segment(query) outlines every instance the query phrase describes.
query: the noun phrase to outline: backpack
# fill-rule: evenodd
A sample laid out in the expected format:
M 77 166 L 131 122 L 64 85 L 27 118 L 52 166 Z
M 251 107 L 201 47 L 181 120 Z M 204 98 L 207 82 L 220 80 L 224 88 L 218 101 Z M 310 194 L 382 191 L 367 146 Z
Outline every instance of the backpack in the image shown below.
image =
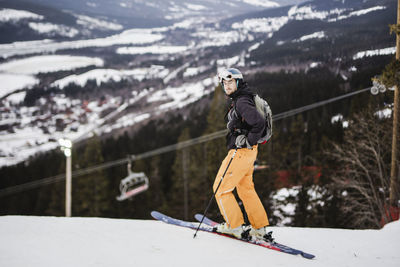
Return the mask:
M 265 119 L 266 125 L 263 133 L 261 138 L 258 141 L 259 144 L 264 144 L 269 141 L 272 136 L 272 112 L 270 107 L 266 100 L 265 100 L 256 94 L 253 94 L 253 99 L 255 103 L 256 108 L 260 115 Z

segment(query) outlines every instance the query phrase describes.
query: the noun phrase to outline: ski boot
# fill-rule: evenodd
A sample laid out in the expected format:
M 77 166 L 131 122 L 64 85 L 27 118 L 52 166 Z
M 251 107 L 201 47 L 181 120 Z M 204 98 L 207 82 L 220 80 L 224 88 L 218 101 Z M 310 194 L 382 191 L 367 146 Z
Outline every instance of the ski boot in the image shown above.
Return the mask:
M 243 239 L 248 240 L 249 238 L 249 233 L 251 229 L 248 227 L 244 225 L 234 228 L 230 228 L 226 223 L 222 223 L 217 225 L 213 228 L 214 233 L 215 232 L 220 233 L 232 236 L 239 239 Z
M 252 238 L 258 240 L 262 240 L 270 243 L 274 243 L 274 239 L 272 236 L 272 231 L 267 231 L 267 227 L 262 227 L 258 229 L 253 229 L 255 228 L 251 227 L 249 234 Z

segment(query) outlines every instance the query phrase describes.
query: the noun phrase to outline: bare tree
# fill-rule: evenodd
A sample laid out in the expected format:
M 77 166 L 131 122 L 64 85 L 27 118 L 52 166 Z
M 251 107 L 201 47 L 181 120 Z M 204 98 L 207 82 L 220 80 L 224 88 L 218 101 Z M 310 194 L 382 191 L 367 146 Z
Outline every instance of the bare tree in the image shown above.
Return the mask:
M 340 192 L 341 197 L 343 201 L 342 210 L 343 214 L 347 220 L 347 226 L 355 228 L 370 228 L 368 227 L 380 228 L 382 219 L 384 224 L 391 220 L 387 211 L 389 205 L 390 171 L 391 120 L 387 118 L 380 118 L 375 114 L 371 114 L 371 112 L 365 112 L 354 116 L 344 134 L 344 139 L 342 144 L 332 143 L 332 149 L 325 152 L 329 159 L 334 162 L 335 167 L 332 171 L 332 187 Z

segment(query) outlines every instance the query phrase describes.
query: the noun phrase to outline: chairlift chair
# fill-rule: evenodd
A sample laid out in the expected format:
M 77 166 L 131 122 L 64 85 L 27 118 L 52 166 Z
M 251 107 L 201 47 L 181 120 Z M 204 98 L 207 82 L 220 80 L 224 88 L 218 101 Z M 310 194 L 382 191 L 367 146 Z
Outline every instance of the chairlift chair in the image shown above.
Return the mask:
M 121 180 L 120 185 L 120 190 L 121 194 L 115 198 L 119 201 L 122 201 L 130 198 L 142 192 L 146 191 L 149 187 L 149 183 L 148 178 L 143 171 L 138 173 L 132 172 L 131 167 L 131 162 L 129 162 L 127 167 L 128 171 L 128 176 Z

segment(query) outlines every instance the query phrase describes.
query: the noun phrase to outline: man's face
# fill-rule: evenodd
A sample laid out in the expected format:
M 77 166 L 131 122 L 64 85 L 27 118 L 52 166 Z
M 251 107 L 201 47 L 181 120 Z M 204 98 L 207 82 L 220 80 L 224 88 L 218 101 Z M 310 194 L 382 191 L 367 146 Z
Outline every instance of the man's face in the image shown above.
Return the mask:
M 227 95 L 231 95 L 233 93 L 237 90 L 236 80 L 235 79 L 231 79 L 229 80 L 223 80 L 224 89 Z

